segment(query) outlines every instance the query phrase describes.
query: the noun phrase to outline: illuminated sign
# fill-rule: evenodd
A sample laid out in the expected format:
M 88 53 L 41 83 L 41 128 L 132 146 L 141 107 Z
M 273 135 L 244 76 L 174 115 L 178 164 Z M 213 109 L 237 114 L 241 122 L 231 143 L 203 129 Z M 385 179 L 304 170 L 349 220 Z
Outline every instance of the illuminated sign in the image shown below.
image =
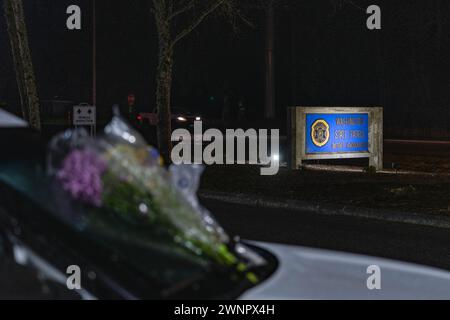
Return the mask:
M 361 152 L 369 152 L 369 114 L 324 114 L 318 113 L 316 114 L 306 114 L 306 126 L 307 130 L 306 139 L 306 154 L 334 153 Z
M 289 126 L 288 135 L 290 150 L 290 167 L 296 169 L 301 168 L 305 160 L 361 158 L 369 158 L 369 165 L 381 170 L 383 166 L 383 109 L 379 107 L 291 107 L 289 114 Z

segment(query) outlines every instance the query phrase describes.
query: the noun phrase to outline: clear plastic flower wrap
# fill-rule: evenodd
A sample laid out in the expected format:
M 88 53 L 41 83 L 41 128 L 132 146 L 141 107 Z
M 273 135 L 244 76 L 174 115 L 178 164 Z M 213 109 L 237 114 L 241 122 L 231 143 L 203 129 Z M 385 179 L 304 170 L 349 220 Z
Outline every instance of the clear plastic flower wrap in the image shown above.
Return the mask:
M 48 172 L 54 180 L 55 192 L 63 193 L 77 206 L 70 206 L 64 203 L 66 217 L 80 228 L 95 226 L 100 229 L 115 232 L 110 226 L 118 223 L 136 226 L 146 235 L 141 238 L 158 246 L 167 246 L 168 250 L 182 251 L 200 261 L 210 261 L 233 270 L 244 276 L 253 283 L 258 283 L 257 276 L 250 271 L 251 267 L 262 265 L 264 261 L 260 256 L 244 245 L 233 243 L 208 210 L 201 206 L 196 195 L 203 167 L 193 165 L 171 166 L 169 170 L 164 167 L 158 151 L 148 145 L 141 135 L 134 130 L 119 116 L 115 116 L 106 127 L 102 136 L 95 139 L 90 138 L 84 130 L 70 130 L 55 137 L 49 145 Z M 120 236 L 139 237 L 131 234 Z M 114 219 L 106 219 L 110 215 L 114 215 Z

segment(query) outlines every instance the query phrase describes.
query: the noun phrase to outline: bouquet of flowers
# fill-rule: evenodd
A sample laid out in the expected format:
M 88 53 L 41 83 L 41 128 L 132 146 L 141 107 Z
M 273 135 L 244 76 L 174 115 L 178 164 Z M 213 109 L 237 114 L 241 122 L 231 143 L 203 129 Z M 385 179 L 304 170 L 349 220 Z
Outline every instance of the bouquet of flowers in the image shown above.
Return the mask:
M 231 269 L 244 276 L 253 283 L 257 283 L 259 279 L 249 269 L 253 266 L 264 264 L 264 260 L 244 245 L 240 244 L 232 244 L 228 236 L 208 211 L 200 205 L 196 194 L 203 168 L 199 166 L 171 166 L 168 171 L 163 165 L 162 160 L 157 150 L 149 146 L 142 137 L 127 124 L 121 117 L 116 115 L 106 128 L 101 138 L 92 139 L 82 130 L 68 131 L 55 137 L 49 146 L 48 171 L 58 188 L 74 202 L 82 207 L 81 214 L 85 225 L 93 224 L 100 215 L 112 214 L 121 217 L 121 223 L 138 226 L 154 241 L 167 244 L 188 253 L 192 256 L 212 262 Z

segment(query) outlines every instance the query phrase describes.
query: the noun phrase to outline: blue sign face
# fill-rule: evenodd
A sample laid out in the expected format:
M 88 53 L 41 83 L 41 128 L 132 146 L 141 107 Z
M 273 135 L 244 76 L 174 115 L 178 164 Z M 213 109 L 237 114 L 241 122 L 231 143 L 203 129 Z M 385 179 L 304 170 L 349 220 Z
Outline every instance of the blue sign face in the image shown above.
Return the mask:
M 369 152 L 369 139 L 368 135 L 369 129 L 369 116 L 367 113 L 357 114 L 339 114 L 306 114 L 306 154 L 319 154 L 342 153 L 356 153 Z

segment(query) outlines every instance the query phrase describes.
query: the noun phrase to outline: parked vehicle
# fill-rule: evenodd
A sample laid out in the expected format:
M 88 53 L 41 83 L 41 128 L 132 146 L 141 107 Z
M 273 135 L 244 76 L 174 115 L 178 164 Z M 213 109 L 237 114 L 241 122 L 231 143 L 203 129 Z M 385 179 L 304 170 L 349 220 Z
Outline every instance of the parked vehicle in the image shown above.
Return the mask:
M 181 108 L 174 108 L 171 110 L 172 128 L 192 128 L 195 121 L 202 121 L 205 119 L 199 114 L 193 113 L 185 109 Z M 158 114 L 156 108 L 150 113 L 138 113 L 138 120 L 141 125 L 145 125 L 156 126 L 158 122 Z

